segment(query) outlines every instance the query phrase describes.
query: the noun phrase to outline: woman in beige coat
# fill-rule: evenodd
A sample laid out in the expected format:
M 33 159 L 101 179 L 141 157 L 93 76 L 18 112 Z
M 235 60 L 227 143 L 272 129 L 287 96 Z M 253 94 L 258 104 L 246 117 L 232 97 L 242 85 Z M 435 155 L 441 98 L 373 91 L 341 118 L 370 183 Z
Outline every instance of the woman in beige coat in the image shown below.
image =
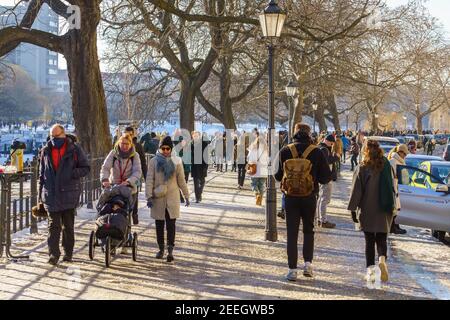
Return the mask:
M 166 223 L 168 250 L 167 262 L 171 262 L 174 260 L 173 251 L 175 240 L 176 219 L 180 217 L 180 196 L 179 191 L 181 190 L 185 199 L 185 205 L 189 207 L 189 191 L 185 179 L 182 161 L 179 157 L 171 154 L 174 146 L 170 136 L 166 136 L 160 143 L 160 147 L 155 157 L 148 163 L 148 173 L 146 183 L 146 189 L 147 205 L 151 210 L 151 217 L 156 220 L 156 232 L 159 251 L 155 257 L 161 260 L 164 256 L 165 243 L 164 236 L 164 227 Z

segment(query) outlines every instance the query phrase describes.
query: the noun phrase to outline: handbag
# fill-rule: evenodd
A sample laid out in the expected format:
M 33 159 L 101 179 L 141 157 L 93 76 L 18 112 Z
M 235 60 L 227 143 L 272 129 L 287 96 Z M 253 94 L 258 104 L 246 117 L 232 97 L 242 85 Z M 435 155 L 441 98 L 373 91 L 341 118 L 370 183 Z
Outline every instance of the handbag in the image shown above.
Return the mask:
M 257 164 L 259 161 L 261 157 L 263 152 L 258 156 L 256 163 L 252 163 L 247 165 L 247 173 L 249 176 L 253 176 L 256 175 L 257 171 Z
M 257 164 L 248 164 L 247 169 L 247 174 L 251 176 L 252 176 L 256 175 L 257 169 Z

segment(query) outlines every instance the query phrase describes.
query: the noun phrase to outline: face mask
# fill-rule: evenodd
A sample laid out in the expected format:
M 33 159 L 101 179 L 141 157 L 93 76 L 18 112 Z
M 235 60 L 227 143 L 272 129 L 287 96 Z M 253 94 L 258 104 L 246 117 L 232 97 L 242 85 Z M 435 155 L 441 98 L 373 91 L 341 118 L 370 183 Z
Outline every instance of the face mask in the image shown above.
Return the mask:
M 55 148 L 59 149 L 63 146 L 65 142 L 65 138 L 52 138 L 51 140 L 52 144 Z

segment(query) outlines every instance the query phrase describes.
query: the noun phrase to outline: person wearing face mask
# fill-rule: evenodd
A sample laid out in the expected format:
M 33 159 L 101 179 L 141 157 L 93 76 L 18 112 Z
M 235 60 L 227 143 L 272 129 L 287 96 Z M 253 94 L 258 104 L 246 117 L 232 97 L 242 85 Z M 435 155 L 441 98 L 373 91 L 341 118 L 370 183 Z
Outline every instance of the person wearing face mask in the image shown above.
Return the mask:
M 142 172 L 140 158 L 135 149 L 133 143 L 132 136 L 126 133 L 120 136 L 113 149 L 105 159 L 100 172 L 100 180 L 104 188 L 109 188 L 113 185 L 123 185 L 131 187 L 134 202 L 133 205 L 137 202 L 138 188 L 142 176 Z M 133 215 L 133 223 L 137 225 L 136 217 Z M 126 247 L 122 247 L 122 253 L 127 253 Z
M 157 242 L 159 250 L 155 258 L 163 260 L 165 247 L 164 229 L 166 225 L 168 250 L 167 262 L 171 262 L 174 260 L 173 251 L 175 245 L 176 221 L 180 216 L 180 211 L 179 190 L 181 190 L 185 199 L 185 206 L 190 206 L 188 187 L 185 180 L 182 159 L 172 153 L 174 146 L 173 142 L 170 136 L 166 136 L 160 143 L 159 151 L 154 158 L 149 161 L 145 192 L 147 200 L 147 207 L 150 208 L 152 218 L 155 219 Z
M 54 124 L 50 130 L 50 138 L 46 145 L 40 152 L 39 189 L 38 197 L 40 202 L 44 204 L 45 209 L 48 213 L 48 240 L 49 258 L 48 263 L 55 266 L 58 262 L 60 257 L 60 249 L 59 244 L 62 231 L 62 245 L 65 253 L 63 259 L 64 262 L 72 262 L 75 239 L 74 234 L 74 225 L 76 209 L 79 204 L 81 189 L 80 179 L 90 173 L 90 167 L 86 155 L 82 148 L 76 143 L 74 137 L 66 134 L 63 126 L 59 124 Z

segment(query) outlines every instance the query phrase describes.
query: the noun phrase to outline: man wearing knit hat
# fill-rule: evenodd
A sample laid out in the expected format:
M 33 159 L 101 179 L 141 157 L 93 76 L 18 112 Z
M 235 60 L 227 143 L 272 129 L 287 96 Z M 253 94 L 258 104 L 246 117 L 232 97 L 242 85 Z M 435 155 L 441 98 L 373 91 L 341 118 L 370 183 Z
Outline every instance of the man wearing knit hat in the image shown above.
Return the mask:
M 318 218 L 319 226 L 322 226 L 324 228 L 335 228 L 336 224 L 328 221 L 327 216 L 327 207 L 331 201 L 332 192 L 333 188 L 333 183 L 331 180 L 329 183 L 320 185 L 320 189 L 318 207 Z M 339 157 L 335 154 L 332 153 L 332 147 L 336 141 L 334 136 L 330 134 L 326 136 L 322 143 L 320 143 L 319 148 L 322 152 L 327 160 L 329 166 L 332 173 L 332 180 L 336 180 L 337 176 L 336 168 L 333 164 L 337 161 L 339 161 Z

